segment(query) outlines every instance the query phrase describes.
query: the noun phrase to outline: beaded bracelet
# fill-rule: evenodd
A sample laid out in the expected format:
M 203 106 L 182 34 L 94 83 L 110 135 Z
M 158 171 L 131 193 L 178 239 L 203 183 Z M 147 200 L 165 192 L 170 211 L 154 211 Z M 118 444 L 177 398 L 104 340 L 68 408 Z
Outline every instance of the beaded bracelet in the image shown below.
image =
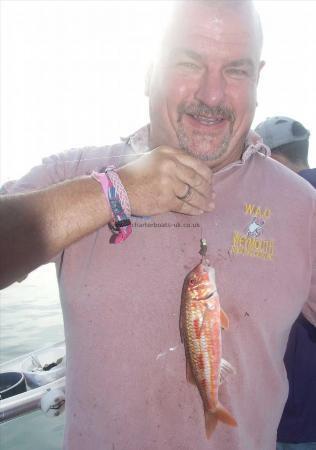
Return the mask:
M 112 212 L 112 220 L 108 227 L 112 230 L 112 235 L 110 239 L 110 243 L 120 243 L 127 239 L 132 231 L 131 222 L 129 218 L 131 211 L 130 205 L 126 191 L 119 178 L 113 166 L 106 168 L 104 173 L 92 172 L 92 177 L 101 184 L 103 190 L 111 208 Z

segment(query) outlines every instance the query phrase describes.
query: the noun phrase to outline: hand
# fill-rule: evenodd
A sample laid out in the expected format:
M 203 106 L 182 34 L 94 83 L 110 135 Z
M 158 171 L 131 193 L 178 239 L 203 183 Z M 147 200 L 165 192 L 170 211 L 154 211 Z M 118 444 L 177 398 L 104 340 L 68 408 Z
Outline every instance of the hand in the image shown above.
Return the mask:
M 124 186 L 127 191 L 131 205 L 132 214 L 142 216 L 152 216 L 172 211 L 192 215 L 198 215 L 204 212 L 211 212 L 214 208 L 214 194 L 212 186 L 212 172 L 205 163 L 185 153 L 181 150 L 175 149 L 165 146 L 160 146 L 147 154 L 119 169 L 118 173 Z

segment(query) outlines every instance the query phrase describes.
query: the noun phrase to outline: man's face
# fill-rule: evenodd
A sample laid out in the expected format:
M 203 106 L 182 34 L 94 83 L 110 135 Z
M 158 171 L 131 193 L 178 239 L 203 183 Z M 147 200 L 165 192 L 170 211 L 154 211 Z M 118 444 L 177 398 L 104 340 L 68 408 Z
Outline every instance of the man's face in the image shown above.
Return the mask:
M 149 98 L 151 125 L 150 142 L 152 148 L 162 145 L 181 148 L 190 154 L 208 162 L 209 166 L 216 170 L 240 158 L 243 149 L 245 138 L 251 126 L 256 106 L 256 88 L 260 70 L 258 35 L 249 12 L 235 10 L 216 6 L 211 7 L 198 3 L 188 2 L 186 6 L 180 9 L 167 36 L 159 61 L 155 66 L 149 82 Z

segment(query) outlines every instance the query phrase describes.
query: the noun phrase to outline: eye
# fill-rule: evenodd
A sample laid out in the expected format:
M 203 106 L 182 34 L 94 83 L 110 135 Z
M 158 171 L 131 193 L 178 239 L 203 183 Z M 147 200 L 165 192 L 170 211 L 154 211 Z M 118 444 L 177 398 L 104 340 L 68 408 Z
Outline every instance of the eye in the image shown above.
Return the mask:
M 239 68 L 232 67 L 226 69 L 226 73 L 233 78 L 237 79 L 241 79 L 250 77 L 250 74 L 248 70 Z
M 190 279 L 189 283 L 191 286 L 195 284 L 195 280 L 194 279 Z
M 192 62 L 188 61 L 181 61 L 177 63 L 177 66 L 190 70 L 199 70 L 199 66 L 196 64 Z

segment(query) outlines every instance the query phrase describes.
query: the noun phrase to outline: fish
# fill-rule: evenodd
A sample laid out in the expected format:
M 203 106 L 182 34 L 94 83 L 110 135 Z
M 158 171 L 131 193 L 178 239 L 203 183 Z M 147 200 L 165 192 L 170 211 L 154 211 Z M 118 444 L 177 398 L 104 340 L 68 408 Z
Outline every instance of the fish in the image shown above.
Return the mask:
M 237 422 L 232 415 L 219 401 L 219 386 L 229 374 L 235 373 L 234 367 L 228 362 L 222 358 L 222 342 L 221 329 L 229 329 L 229 318 L 221 308 L 215 280 L 215 269 L 211 266 L 203 254 L 201 262 L 188 273 L 183 284 L 181 299 L 180 322 L 180 328 L 181 340 L 184 345 L 186 358 L 186 374 L 188 382 L 197 386 L 203 403 L 204 411 L 206 436 L 209 440 L 219 421 L 231 426 L 237 426 Z

